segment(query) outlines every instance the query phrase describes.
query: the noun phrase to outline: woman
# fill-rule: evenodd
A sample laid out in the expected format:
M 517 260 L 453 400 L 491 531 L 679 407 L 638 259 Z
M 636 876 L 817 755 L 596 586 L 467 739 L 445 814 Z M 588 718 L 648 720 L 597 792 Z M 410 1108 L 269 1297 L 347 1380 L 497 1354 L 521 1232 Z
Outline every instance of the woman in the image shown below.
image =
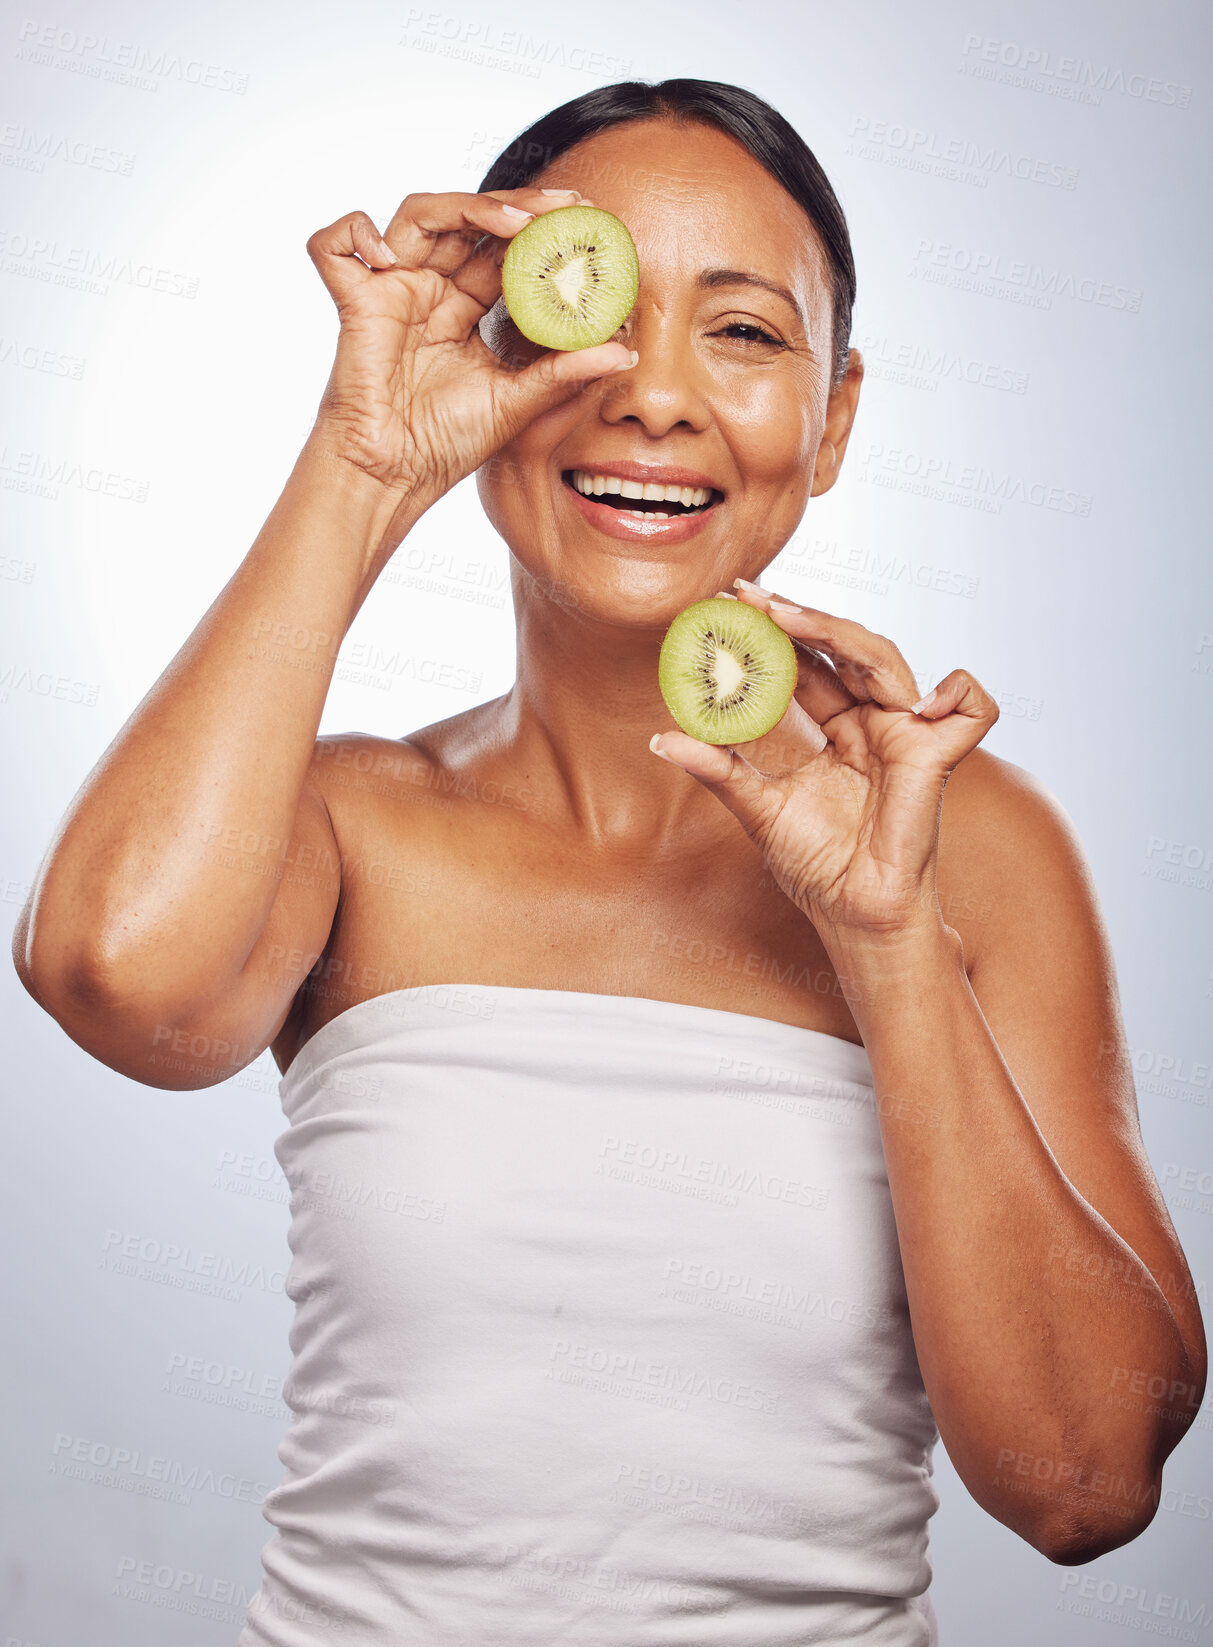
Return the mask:
M 850 619 L 782 601 L 756 583 L 815 497 L 835 484 L 856 411 L 863 365 L 848 343 L 854 277 L 844 218 L 811 153 L 775 111 L 735 86 L 688 80 L 599 88 L 538 121 L 492 168 L 478 193 L 409 195 L 381 238 L 365 213 L 350 212 L 307 243 L 341 318 L 335 363 L 312 434 L 251 551 L 82 789 L 42 866 L 14 946 L 24 984 L 81 1046 L 132 1078 L 173 1089 L 209 1086 L 273 1046 L 289 1125 L 276 1147 L 292 1188 L 293 1422 L 243 1647 L 407 1643 L 925 1643 L 935 1638 L 926 1552 L 935 1428 L 976 1501 L 1055 1563 L 1082 1563 L 1139 1535 L 1158 1508 L 1162 1466 L 1199 1407 L 1206 1371 L 1202 1317 L 1140 1135 L 1107 935 L 1073 826 L 1032 776 L 978 748 L 998 709 L 970 672 L 955 668 L 924 700 L 898 646 Z M 405 737 L 316 737 L 337 648 L 393 551 L 428 507 L 469 473 L 509 552 L 518 631 L 518 682 L 503 697 Z M 777 729 L 741 750 L 716 749 L 669 728 L 655 669 L 663 631 L 685 605 L 719 591 L 767 611 L 798 646 L 801 684 Z M 615 340 L 563 356 L 527 344 L 500 305 L 500 258 L 524 222 L 580 198 L 619 214 L 639 247 L 640 297 Z

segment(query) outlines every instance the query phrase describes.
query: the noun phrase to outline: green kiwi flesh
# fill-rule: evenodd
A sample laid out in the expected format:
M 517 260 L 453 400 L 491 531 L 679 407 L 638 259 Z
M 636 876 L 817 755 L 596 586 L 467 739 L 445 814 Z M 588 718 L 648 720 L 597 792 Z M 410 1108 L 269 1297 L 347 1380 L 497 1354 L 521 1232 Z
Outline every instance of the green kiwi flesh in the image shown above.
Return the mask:
M 635 245 L 625 225 L 612 214 L 596 207 L 570 206 L 539 214 L 510 240 L 501 270 L 502 293 L 507 311 L 523 336 L 544 347 L 565 351 L 585 348 L 610 340 L 632 309 L 638 292 L 639 271 Z
M 762 737 L 774 727 L 789 707 L 798 676 L 796 653 L 791 640 L 765 612 L 740 601 L 716 597 L 694 603 L 676 616 L 665 635 L 659 658 L 659 686 L 665 702 L 678 726 L 692 737 L 713 745 L 731 745 Z

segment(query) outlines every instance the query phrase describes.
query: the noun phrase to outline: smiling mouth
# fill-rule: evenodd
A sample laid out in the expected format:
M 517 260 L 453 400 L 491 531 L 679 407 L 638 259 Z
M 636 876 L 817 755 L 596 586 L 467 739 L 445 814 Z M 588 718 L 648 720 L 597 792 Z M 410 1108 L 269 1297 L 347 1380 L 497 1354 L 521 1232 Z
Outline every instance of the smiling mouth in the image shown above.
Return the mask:
M 586 497 L 628 515 L 644 519 L 668 519 L 700 514 L 721 502 L 724 494 L 713 488 L 682 486 L 624 480 L 618 477 L 579 470 L 567 470 L 562 473 L 563 482 Z

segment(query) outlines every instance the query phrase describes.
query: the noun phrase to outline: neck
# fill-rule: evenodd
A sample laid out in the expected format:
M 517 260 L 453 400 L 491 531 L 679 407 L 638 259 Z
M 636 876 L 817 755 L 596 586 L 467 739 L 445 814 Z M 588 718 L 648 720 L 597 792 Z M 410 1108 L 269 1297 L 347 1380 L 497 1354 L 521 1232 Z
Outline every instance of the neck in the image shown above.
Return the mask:
M 597 845 L 658 856 L 666 846 L 738 828 L 716 799 L 689 777 L 657 758 L 647 747 L 652 736 L 674 725 L 658 686 L 658 657 L 666 626 L 643 627 L 613 623 L 516 587 L 517 680 L 502 702 L 503 735 L 529 786 L 539 788 L 570 829 Z

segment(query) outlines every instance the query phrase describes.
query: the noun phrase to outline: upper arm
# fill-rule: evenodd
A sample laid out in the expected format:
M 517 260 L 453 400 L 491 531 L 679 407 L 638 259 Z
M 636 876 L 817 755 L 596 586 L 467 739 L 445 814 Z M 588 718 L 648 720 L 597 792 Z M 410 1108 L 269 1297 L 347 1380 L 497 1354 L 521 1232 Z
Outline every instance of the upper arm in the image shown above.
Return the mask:
M 232 854 L 232 874 L 280 872 L 278 888 L 261 931 L 237 974 L 214 980 L 213 990 L 199 984 L 186 1000 L 157 988 L 154 979 L 134 982 L 99 981 L 86 972 L 44 975 L 36 994 L 25 966 L 17 971 L 36 1000 L 85 1051 L 109 1067 L 148 1086 L 188 1091 L 220 1083 L 254 1061 L 270 1044 L 290 1012 L 297 991 L 328 942 L 342 882 L 336 834 L 316 776 L 314 755 L 280 865 L 273 864 L 262 854 Z M 14 936 L 14 954 L 25 946 L 26 913 Z
M 328 805 L 316 778 L 316 756 L 304 785 L 278 891 L 263 930 L 249 954 L 225 1010 L 236 1044 L 248 1050 L 239 1067 L 251 1061 L 275 1040 L 294 1006 L 298 991 L 329 942 L 342 884 L 340 847 Z
M 1187 1263 L 1144 1146 L 1111 946 L 1091 872 L 1070 816 L 1043 784 L 1023 769 L 977 749 L 960 764 L 947 785 L 941 829 L 940 882 L 982 915 L 962 929 L 971 986 L 1008 1068 L 1060 1168 L 1081 1196 L 1131 1248 L 1166 1297 L 1187 1350 L 1194 1379 L 1203 1388 L 1207 1360 L 1203 1324 Z M 1070 1273 L 1104 1281 L 1096 1255 L 1058 1253 L 1055 1260 Z

